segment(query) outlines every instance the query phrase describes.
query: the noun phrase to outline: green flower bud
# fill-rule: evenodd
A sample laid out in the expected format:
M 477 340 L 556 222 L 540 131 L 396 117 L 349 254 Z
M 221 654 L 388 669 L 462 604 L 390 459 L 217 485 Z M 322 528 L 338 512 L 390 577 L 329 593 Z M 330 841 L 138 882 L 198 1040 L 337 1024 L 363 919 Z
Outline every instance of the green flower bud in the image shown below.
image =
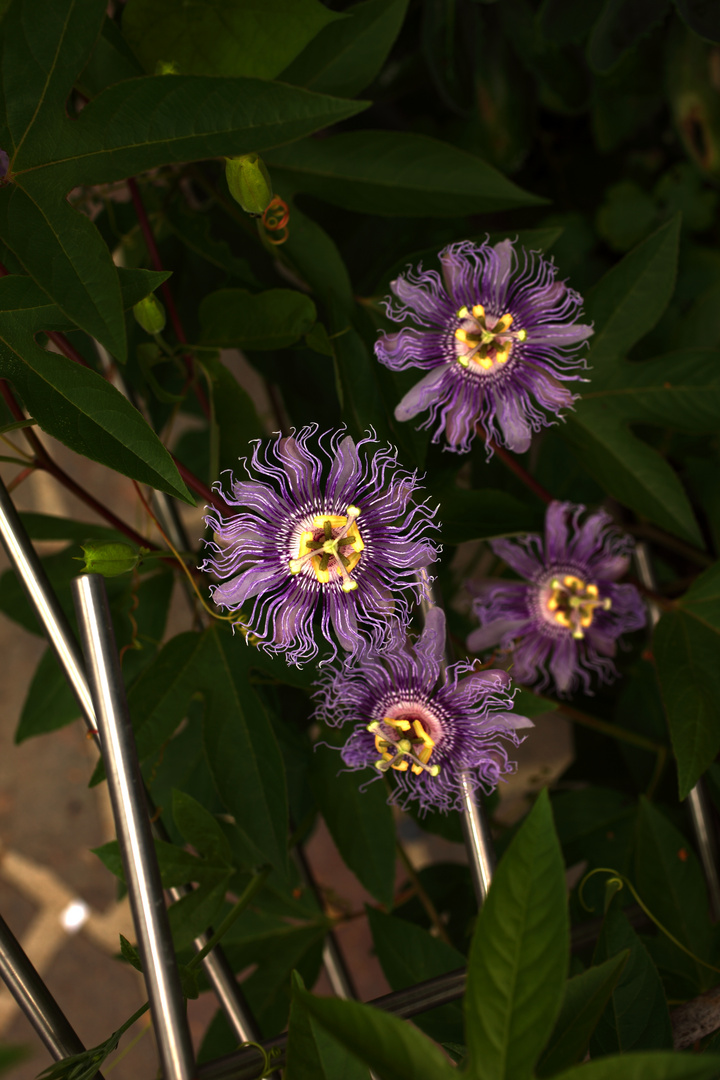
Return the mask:
M 152 335 L 161 333 L 165 326 L 166 322 L 165 310 L 161 302 L 152 293 L 133 306 L 133 313 L 136 320 L 147 333 Z
M 271 180 L 265 164 L 257 153 L 251 153 L 226 160 L 226 178 L 229 190 L 232 196 L 245 212 L 253 216 L 261 216 L 267 208 L 273 196 Z
M 82 545 L 85 565 L 82 572 L 101 574 L 105 577 L 111 577 L 130 572 L 138 566 L 141 560 L 141 553 L 128 543 L 118 542 L 89 541 Z

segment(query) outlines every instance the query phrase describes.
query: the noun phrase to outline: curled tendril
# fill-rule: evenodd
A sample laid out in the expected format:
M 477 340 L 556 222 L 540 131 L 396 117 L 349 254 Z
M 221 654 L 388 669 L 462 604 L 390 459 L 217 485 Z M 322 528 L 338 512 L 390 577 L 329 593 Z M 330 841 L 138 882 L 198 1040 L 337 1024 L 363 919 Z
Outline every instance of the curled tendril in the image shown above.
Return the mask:
M 289 236 L 288 224 L 290 215 L 289 207 L 283 199 L 276 195 L 272 199 L 262 215 L 262 224 L 268 233 L 282 231 L 283 235 L 278 237 L 266 236 L 268 242 L 275 245 L 285 243 Z
M 250 1041 L 240 1043 L 238 1049 L 244 1049 L 252 1047 L 258 1050 L 261 1054 L 263 1058 L 263 1065 L 261 1075 L 261 1080 L 272 1072 L 276 1068 L 272 1061 L 279 1056 L 280 1052 L 279 1048 L 273 1048 L 268 1052 L 261 1044 Z
M 614 894 L 626 886 L 643 912 L 660 931 L 675 945 L 698 964 L 720 974 L 720 969 L 696 956 L 692 951 L 685 946 L 656 918 L 643 901 L 629 879 L 619 872 L 613 869 L 600 867 L 589 872 L 581 881 L 578 892 L 578 898 L 585 911 L 592 913 L 595 909 L 586 904 L 583 895 L 584 888 L 590 878 L 599 873 L 609 874 L 606 884 L 606 889 L 612 888 Z

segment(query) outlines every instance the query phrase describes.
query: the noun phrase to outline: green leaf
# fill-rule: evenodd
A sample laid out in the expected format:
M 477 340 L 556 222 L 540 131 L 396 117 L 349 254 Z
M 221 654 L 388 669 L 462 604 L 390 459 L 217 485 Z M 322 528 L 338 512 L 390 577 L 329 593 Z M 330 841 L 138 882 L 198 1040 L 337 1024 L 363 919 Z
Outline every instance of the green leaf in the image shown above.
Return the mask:
M 466 541 L 523 533 L 543 531 L 543 515 L 540 509 L 507 493 L 491 489 L 469 490 L 453 486 L 433 489 L 432 494 L 440 500 L 439 518 L 442 524 L 442 538 L 448 544 L 458 544 Z
M 660 228 L 613 267 L 588 294 L 585 302 L 586 314 L 594 321 L 595 332 L 590 341 L 588 362 L 593 368 L 593 384 L 604 379 L 607 363 L 620 359 L 658 322 L 672 295 L 675 285 L 681 216 L 677 215 Z
M 212 861 L 232 865 L 232 850 L 229 842 L 216 818 L 192 796 L 174 788 L 172 809 L 174 822 L 185 840 L 204 857 Z
M 222 877 L 209 879 L 199 887 L 174 902 L 168 909 L 168 918 L 174 944 L 177 950 L 190 946 L 195 939 L 217 920 L 220 915 L 227 890 L 234 873 L 233 869 L 228 869 Z
M 371 775 L 366 776 L 345 770 L 338 751 L 335 747 L 319 746 L 312 758 L 310 769 L 310 781 L 319 809 L 344 860 L 364 887 L 381 903 L 391 907 L 394 889 L 395 867 L 395 829 L 391 809 L 387 802 L 387 789 L 382 781 L 371 783 L 361 792 L 358 787 L 364 779 L 373 780 Z M 337 732 L 324 729 L 321 741 L 342 745 Z
M 538 1063 L 536 1073 L 539 1078 L 551 1077 L 559 1071 L 581 1061 L 586 1052 L 592 1035 L 629 957 L 629 952 L 624 952 L 568 980 L 562 1007 L 551 1038 Z
M 123 395 L 98 374 L 62 356 L 48 352 L 36 345 L 23 325 L 21 331 L 0 315 L 0 375 L 11 382 L 42 429 L 78 453 L 141 482 L 168 493 L 194 506 L 195 501 L 186 488 L 171 457 L 147 422 Z M 2 286 L 13 278 L 0 280 L 0 306 L 5 299 Z
M 293 987 L 294 998 L 332 1035 L 353 1053 L 369 1065 L 381 1080 L 450 1080 L 458 1074 L 439 1049 L 422 1034 L 404 1021 L 373 1007 L 355 1002 L 318 998 L 306 992 L 295 976 Z
M 121 933 L 119 936 L 120 940 L 121 954 L 124 960 L 130 964 L 136 970 L 142 972 L 142 963 L 138 949 Z
M 720 12 L 713 0 L 673 0 L 678 13 L 684 22 L 701 37 L 714 42 L 720 42 Z
M 605 917 L 602 930 L 595 949 L 595 963 L 620 954 L 630 953 L 607 1007 L 600 1020 L 591 1039 L 590 1048 L 593 1057 L 621 1051 L 672 1047 L 672 1031 L 662 983 L 655 967 L 645 947 L 635 933 L 617 903 L 612 904 Z
M 125 79 L 137 77 L 143 75 L 143 70 L 137 59 L 125 41 L 119 28 L 112 18 L 106 17 L 103 23 L 102 31 L 84 69 L 76 80 L 76 87 L 88 98 L 92 98 L 108 86 Z
M 646 444 L 629 429 L 628 424 L 643 423 L 698 434 L 716 431 L 720 420 L 720 377 L 717 352 L 704 349 L 689 349 L 641 362 L 606 362 L 604 376 L 587 391 L 564 427 L 564 435 L 581 450 L 584 467 L 618 500 L 668 530 L 702 547 L 704 543 L 686 493 L 675 472 L 657 451 Z
M 123 12 L 122 32 L 148 73 L 154 73 L 159 62 L 173 63 L 179 73 L 214 76 L 251 76 L 264 79 L 274 79 L 322 29 L 343 17 L 338 13 L 333 13 L 316 0 L 197 0 L 178 6 L 175 0 L 129 0 Z
M 376 954 L 392 990 L 401 990 L 434 977 L 466 967 L 466 959 L 463 954 L 414 923 L 386 914 L 368 905 L 366 909 Z M 413 1022 L 433 1038 L 443 1042 L 463 1040 L 463 1020 L 460 1005 L 453 1003 L 413 1017 Z
M 578 1076 L 585 1080 L 714 1080 L 720 1069 L 720 1055 L 697 1056 L 685 1054 L 656 1052 L 650 1053 L 623 1054 L 622 1056 L 611 1056 L 583 1064 L 581 1072 L 575 1069 L 559 1074 L 555 1080 L 578 1080 Z
M 297 190 L 316 196 L 345 209 L 374 214 L 411 217 L 442 216 L 448 217 L 540 204 L 545 201 L 519 188 L 482 160 L 451 145 L 426 136 L 393 131 L 359 131 L 346 133 L 321 140 L 303 140 L 272 151 L 264 156 L 273 173 L 279 169 Z
M 31 175 L 25 187 L 10 185 L 0 189 L 0 235 L 22 265 L 69 320 L 100 341 L 117 359 L 125 360 L 125 326 L 117 273 L 107 248 L 97 230 L 88 217 L 74 209 L 66 200 L 50 199 L 42 186 L 43 174 L 38 178 Z M 92 290 L 86 285 L 92 281 Z
M 670 0 L 606 0 L 602 13 L 595 24 L 588 44 L 587 55 L 591 67 L 598 73 L 607 73 L 620 61 L 627 51 L 635 46 L 666 18 L 670 10 Z
M 710 956 L 713 935 L 708 913 L 708 900 L 704 878 L 698 859 L 685 838 L 652 803 L 643 797 L 637 819 L 635 855 L 635 884 L 639 893 L 659 923 L 702 961 Z M 712 972 L 683 954 L 682 961 L 694 975 L 698 988 L 703 989 L 717 981 Z
M 714 760 L 720 747 L 720 673 L 717 662 L 718 648 L 720 644 L 720 564 L 716 564 L 699 576 L 686 594 L 675 604 L 672 610 L 663 614 L 654 632 L 653 647 L 657 674 L 678 768 L 679 797 L 684 800 L 702 774 Z
M 554 829 L 547 791 L 543 791 L 499 864 L 475 929 L 468 968 L 468 982 L 465 1002 L 466 1036 L 471 1065 L 469 1072 L 475 1080 L 520 1080 L 531 1077 L 535 1061 L 546 1042 L 562 1003 L 569 952 L 567 910 L 563 859 Z
M 105 539 L 109 541 L 120 539 L 122 534 L 109 527 L 48 514 L 28 512 L 21 512 L 20 517 L 24 527 L 30 539 L 36 541 L 49 541 L 70 540 L 80 543 L 90 538 Z
M 297 987 L 303 988 L 301 978 L 295 973 L 291 1010 L 288 1030 L 286 1080 L 302 1080 L 311 1076 L 315 1080 L 368 1080 L 368 1069 L 355 1056 L 351 1054 L 336 1040 L 307 1012 L 297 995 Z
M 287 863 L 288 810 L 284 768 L 281 754 L 263 705 L 253 690 L 242 667 L 244 658 L 236 655 L 249 647 L 245 643 L 213 629 L 207 632 L 203 661 L 203 688 L 208 698 L 204 724 L 204 743 L 214 782 L 228 812 L 232 814 L 239 829 L 246 834 L 258 852 L 258 864 L 269 862 L 283 871 Z
M 253 350 L 269 350 L 287 347 L 300 339 L 316 321 L 317 315 L 314 303 L 309 297 L 295 290 L 273 289 L 254 295 L 243 289 L 223 289 L 206 296 L 200 304 L 199 317 L 202 327 L 202 340 L 204 344 Z
M 409 0 L 366 0 L 346 10 L 347 18 L 325 27 L 281 75 L 281 81 L 321 92 L 347 97 L 353 97 L 371 83 L 379 73 L 402 26 Z
M 240 279 L 246 285 L 259 289 L 263 287 L 252 271 L 249 263 L 246 259 L 236 257 L 227 242 L 212 235 L 210 215 L 190 211 L 188 207 L 179 201 L 164 207 L 164 222 L 185 246 L 213 265 Z
M 163 888 L 170 888 L 193 882 L 213 886 L 220 880 L 224 880 L 234 872 L 224 861 L 212 861 L 201 858 L 171 843 L 155 839 L 154 847 Z M 106 843 L 92 850 L 109 870 L 124 883 L 125 877 L 121 852 L 117 839 Z
M 59 729 L 71 723 L 81 715 L 81 710 L 53 651 L 49 647 L 43 654 L 34 674 L 22 711 L 14 737 L 16 745 L 34 736 Z
M 2 22 L 0 32 L 0 63 L 4 72 L 0 94 L 0 115 L 7 126 L 10 145 L 3 144 L 12 160 L 29 143 L 40 144 L 56 136 L 64 117 L 62 106 L 70 93 L 74 81 L 99 35 L 104 18 L 105 6 L 101 0 L 15 0 Z

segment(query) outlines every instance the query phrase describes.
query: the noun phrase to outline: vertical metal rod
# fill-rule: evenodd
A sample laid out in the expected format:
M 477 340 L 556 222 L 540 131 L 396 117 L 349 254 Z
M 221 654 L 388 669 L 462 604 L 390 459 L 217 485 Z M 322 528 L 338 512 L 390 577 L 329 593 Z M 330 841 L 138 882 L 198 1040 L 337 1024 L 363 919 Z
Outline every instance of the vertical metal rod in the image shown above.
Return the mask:
M 711 806 L 702 777 L 692 789 L 687 799 L 691 820 L 708 890 L 712 915 L 715 920 L 720 919 L 720 873 L 718 869 L 718 847 Z M 638 578 L 646 588 L 656 590 L 657 584 L 647 545 L 643 542 L 637 542 L 634 554 Z M 662 615 L 657 603 L 649 599 L 648 608 L 651 627 L 653 630 Z
M 62 670 L 78 702 L 85 725 L 99 747 L 95 713 L 81 653 L 73 632 L 7 490 L 0 477 L 0 536 L 16 574 L 59 662 Z M 219 944 L 203 961 L 205 972 L 232 1029 L 240 1041 L 257 1041 L 259 1034 L 254 1018 Z M 176 900 L 191 891 L 191 886 L 168 889 L 171 899 Z M 156 820 L 152 829 L 159 839 L 168 840 L 162 821 Z M 208 932 L 194 942 L 199 952 L 212 934 Z
M 331 930 L 326 937 L 323 952 L 323 963 L 332 988 L 337 997 L 344 999 L 357 999 L 357 991 L 335 935 Z M 304 850 L 301 846 L 297 845 L 295 849 L 295 854 L 301 877 L 313 893 L 321 908 L 323 907 L 323 899 Z
M 461 823 L 471 876 L 478 906 L 482 907 L 489 888 L 496 861 L 489 823 L 482 804 L 478 798 L 469 772 L 461 771 L 460 778 L 462 791 L 463 809 L 461 816 Z M 427 570 L 424 568 L 416 574 L 424 592 L 424 599 L 420 602 L 424 617 L 432 607 L 438 606 L 435 595 Z M 446 654 L 442 677 L 446 679 L 446 669 L 449 662 L 449 654 L 446 644 Z
M 165 1080 L 193 1080 L 195 1072 L 194 1057 L 147 808 L 143 783 L 130 721 L 104 581 L 101 575 L 87 574 L 73 580 L 72 586 L 98 728 L 117 833 L 154 1025 Z
M 0 915 L 0 975 L 20 1008 L 27 1018 L 54 1059 L 58 1061 L 84 1052 L 85 1048 L 75 1031 L 8 926 Z M 97 1072 L 96 1077 L 102 1079 L 101 1074 Z

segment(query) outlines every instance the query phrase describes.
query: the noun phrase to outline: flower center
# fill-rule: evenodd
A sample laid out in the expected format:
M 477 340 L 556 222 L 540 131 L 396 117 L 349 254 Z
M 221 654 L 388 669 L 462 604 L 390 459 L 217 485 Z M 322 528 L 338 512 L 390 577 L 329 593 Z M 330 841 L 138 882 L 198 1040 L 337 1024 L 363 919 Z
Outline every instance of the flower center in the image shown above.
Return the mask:
M 361 509 L 350 505 L 345 515 L 321 514 L 313 518 L 310 528 L 300 534 L 297 556 L 289 561 L 290 572 L 296 574 L 309 564 L 318 581 L 324 584 L 339 576 L 343 591 L 348 592 L 358 588 L 357 583 L 350 575 L 358 563 L 365 545 L 356 524 Z
M 526 341 L 527 333 L 524 329 L 516 332 L 509 331 L 514 317 L 508 312 L 497 318 L 486 314 L 484 305 L 478 304 L 473 306 L 471 311 L 466 307 L 460 308 L 457 313 L 461 325 L 455 330 L 456 348 L 456 360 L 464 368 L 486 373 L 496 370 L 506 364 L 510 356 L 514 341 Z
M 544 590 L 541 603 L 550 621 L 572 631 L 572 636 L 577 639 L 584 638 L 586 629 L 590 627 L 597 609 L 608 611 L 612 607 L 610 598 L 600 599 L 597 585 L 585 582 L 575 575 L 567 574 L 552 578 L 548 589 Z
M 435 743 L 419 719 L 409 716 L 393 718 L 386 717 L 381 721 L 373 721 L 366 729 L 375 735 L 375 746 L 381 756 L 374 766 L 381 772 L 386 772 L 390 768 L 403 772 L 410 768 L 413 774 L 419 775 L 424 771 L 435 777 L 441 772 L 439 765 L 428 765 Z

